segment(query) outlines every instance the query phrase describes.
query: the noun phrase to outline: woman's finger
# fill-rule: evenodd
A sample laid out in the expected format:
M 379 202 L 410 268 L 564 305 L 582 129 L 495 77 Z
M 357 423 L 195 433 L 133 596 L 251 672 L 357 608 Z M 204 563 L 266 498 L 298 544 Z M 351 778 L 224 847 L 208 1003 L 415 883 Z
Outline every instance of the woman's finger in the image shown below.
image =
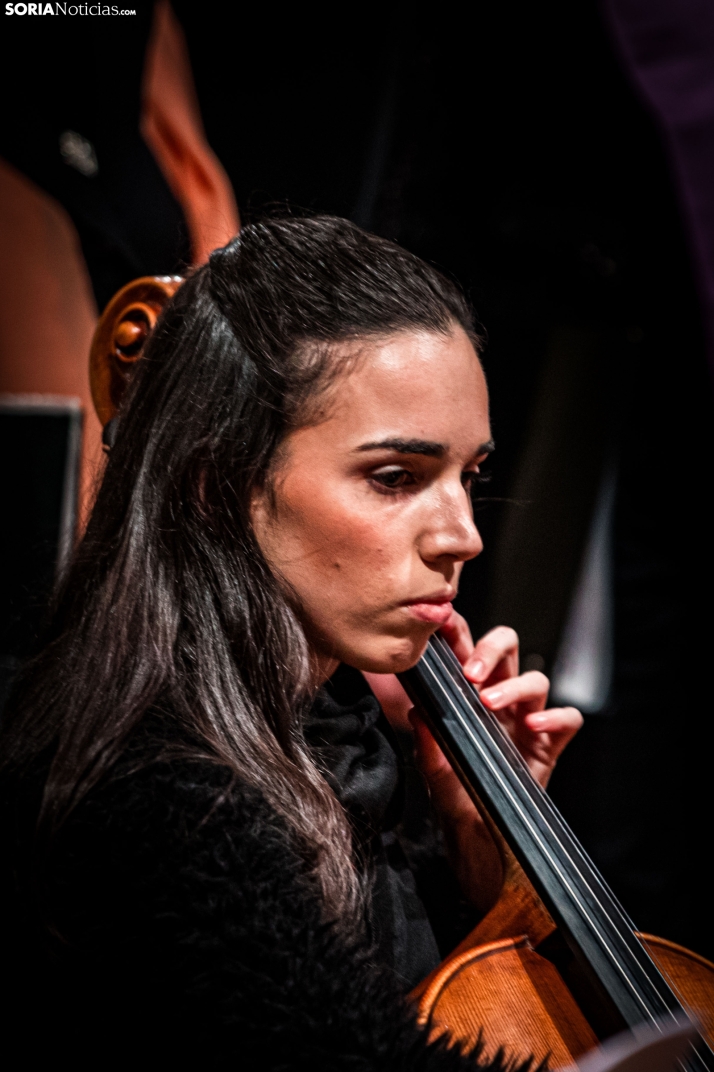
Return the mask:
M 526 715 L 522 722 L 506 715 L 507 730 L 529 767 L 533 775 L 542 787 L 546 788 L 550 777 L 560 755 L 568 743 L 581 727 L 583 721 L 582 716 L 575 708 L 560 708 Z
M 523 721 L 524 728 L 535 734 L 547 734 L 550 740 L 550 746 L 553 751 L 553 760 L 555 760 L 583 725 L 583 715 L 573 707 L 565 707 L 546 710 L 527 714 Z
M 478 685 L 490 680 L 499 681 L 506 678 L 515 677 L 518 673 L 518 657 L 519 641 L 517 633 L 509 627 L 499 626 L 487 633 L 478 641 L 464 666 L 464 671 L 469 680 Z
M 549 679 L 539 671 L 530 671 L 521 675 L 504 680 L 493 686 L 483 689 L 480 694 L 483 702 L 493 711 L 499 711 L 516 704 L 524 705 L 524 713 L 542 711 L 545 706 L 550 686 Z
M 462 665 L 467 663 L 474 649 L 474 645 L 470 629 L 465 619 L 457 611 L 452 611 L 451 616 L 445 625 L 440 628 L 439 632 L 447 642 Z

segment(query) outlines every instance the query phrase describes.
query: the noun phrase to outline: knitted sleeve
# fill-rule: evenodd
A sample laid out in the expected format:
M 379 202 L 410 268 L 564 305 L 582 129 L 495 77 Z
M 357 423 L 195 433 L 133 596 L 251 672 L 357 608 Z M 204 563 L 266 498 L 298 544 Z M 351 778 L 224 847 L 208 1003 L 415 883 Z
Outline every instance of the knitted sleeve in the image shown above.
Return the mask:
M 56 939 L 53 952 L 54 1008 L 61 1011 L 57 1027 L 75 1053 L 90 1048 L 105 1050 L 109 1038 L 117 1068 L 142 1055 L 148 1066 L 281 1070 L 298 1068 L 368 1070 L 384 1069 L 445 1070 L 502 1069 L 500 1061 L 489 1066 L 442 1043 L 429 1044 L 386 972 L 382 971 L 363 942 L 348 942 L 322 920 L 319 897 L 285 826 L 257 793 L 232 781 L 230 773 L 205 761 L 163 762 L 113 781 L 81 804 L 52 849 L 46 880 L 48 918 Z

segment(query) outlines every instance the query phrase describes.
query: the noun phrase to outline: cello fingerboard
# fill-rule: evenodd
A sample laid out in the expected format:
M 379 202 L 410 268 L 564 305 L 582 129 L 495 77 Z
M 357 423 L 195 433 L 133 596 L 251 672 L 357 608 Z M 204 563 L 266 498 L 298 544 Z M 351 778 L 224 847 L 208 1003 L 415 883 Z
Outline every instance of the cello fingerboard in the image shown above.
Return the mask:
M 678 1020 L 684 1012 L 678 999 L 636 935 L 634 925 L 546 793 L 541 789 L 495 715 L 483 705 L 448 645 L 438 636 L 433 636 L 418 666 L 398 676 L 409 695 L 426 720 L 465 786 L 487 810 L 548 909 L 575 958 L 595 1002 L 606 1010 L 613 1029 Z M 714 1056 L 702 1038 L 695 1051 L 682 1066 L 692 1072 L 714 1072 Z

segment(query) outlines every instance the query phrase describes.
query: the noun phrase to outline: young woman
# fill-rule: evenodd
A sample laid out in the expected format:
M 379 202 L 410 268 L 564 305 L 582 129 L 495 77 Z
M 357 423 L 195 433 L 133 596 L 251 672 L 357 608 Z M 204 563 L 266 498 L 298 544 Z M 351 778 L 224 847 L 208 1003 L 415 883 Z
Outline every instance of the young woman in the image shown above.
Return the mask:
M 387 834 L 399 819 L 400 777 L 393 736 L 361 671 L 397 722 L 406 708 L 393 675 L 417 662 L 432 632 L 441 628 L 490 707 L 499 713 L 542 785 L 581 718 L 573 709 L 545 711 L 548 682 L 540 673 L 518 674 L 517 637 L 497 628 L 474 646 L 464 622 L 451 609 L 463 563 L 482 551 L 470 500 L 491 445 L 486 388 L 469 311 L 453 284 L 410 254 L 340 219 L 272 219 L 250 226 L 184 283 L 156 326 L 124 406 L 93 515 L 62 592 L 48 641 L 16 690 L 2 737 L 3 972 L 14 981 L 10 1022 L 25 1059 L 70 1057 L 74 1066 L 325 1068 L 475 1068 L 477 1059 L 426 1041 L 403 996 L 440 958 L 412 877 Z M 496 898 L 501 880 L 497 854 L 467 796 L 424 727 L 416 721 L 416 750 L 462 891 L 482 911 Z

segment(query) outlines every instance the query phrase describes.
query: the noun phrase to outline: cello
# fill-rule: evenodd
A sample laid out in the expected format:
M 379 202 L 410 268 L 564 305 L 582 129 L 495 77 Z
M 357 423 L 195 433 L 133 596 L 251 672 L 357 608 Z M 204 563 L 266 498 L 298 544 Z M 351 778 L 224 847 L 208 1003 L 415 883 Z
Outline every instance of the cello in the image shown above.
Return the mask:
M 699 1025 L 699 1036 L 683 1067 L 689 1072 L 714 1071 L 714 964 L 667 940 L 638 933 L 546 793 L 539 786 L 495 715 L 482 704 L 448 645 L 437 634 L 416 667 L 398 676 L 489 826 L 503 857 L 505 881 L 499 900 L 474 931 L 414 993 L 421 1023 L 474 1043 L 483 1025 L 511 1051 L 550 1058 L 556 1066 L 568 1063 L 594 1045 L 621 1030 L 676 1021 L 687 1011 Z
M 639 934 L 545 792 L 538 786 L 496 717 L 482 703 L 444 639 L 434 636 L 419 663 L 399 678 L 488 824 L 503 859 L 505 880 L 497 903 L 461 945 L 411 994 L 420 1022 L 434 1034 L 448 1033 L 451 1038 L 473 1046 L 483 1030 L 486 1054 L 494 1053 L 493 1039 L 509 1053 L 549 1060 L 553 1068 L 568 1065 L 589 1049 L 623 1029 L 677 1022 L 689 1011 L 700 1027 L 693 1051 L 680 1066 L 688 1072 L 714 1072 L 714 964 L 666 940 Z M 137 360 L 162 310 L 184 280 L 179 277 L 144 277 L 127 285 L 110 301 L 97 326 L 90 353 L 90 381 L 95 408 L 104 428 L 104 445 L 111 447 L 112 430 Z

